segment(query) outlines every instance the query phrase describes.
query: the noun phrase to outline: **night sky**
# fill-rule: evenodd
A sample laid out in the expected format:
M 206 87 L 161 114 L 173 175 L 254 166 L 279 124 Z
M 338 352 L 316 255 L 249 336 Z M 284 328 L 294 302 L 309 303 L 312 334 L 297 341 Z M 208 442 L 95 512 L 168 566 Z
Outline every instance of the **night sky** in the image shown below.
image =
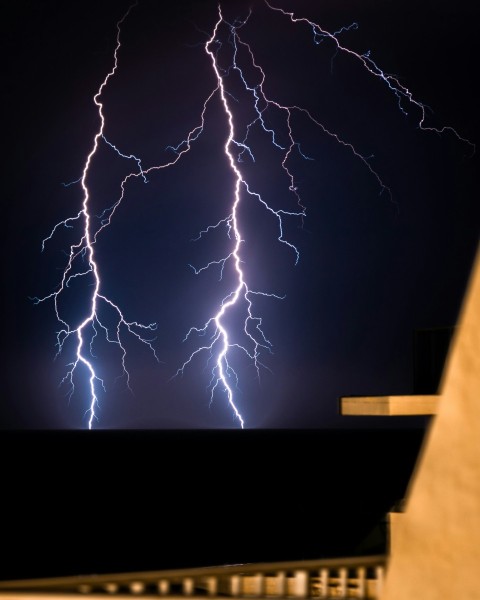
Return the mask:
M 277 241 L 276 221 L 245 195 L 242 214 L 243 258 L 250 287 L 285 297 L 284 301 L 257 296 L 255 309 L 274 351 L 261 354 L 260 381 L 252 364 L 237 353 L 231 360 L 239 375 L 237 401 L 248 428 L 344 427 L 338 412 L 338 396 L 412 392 L 414 330 L 454 326 L 475 251 L 479 227 L 477 156 L 450 133 L 439 135 L 418 129 L 419 110 L 409 105 L 407 117 L 398 108 L 395 96 L 351 58 L 339 55 L 327 40 L 315 46 L 310 29 L 258 3 L 226 3 L 225 19 L 245 18 L 251 4 L 252 16 L 240 34 L 251 43 L 266 74 L 265 93 L 283 104 L 306 107 L 325 127 L 356 147 L 391 190 L 392 199 L 357 157 L 296 114 L 291 122 L 307 161 L 295 154 L 289 164 L 306 210 L 306 219 L 285 219 L 285 237 L 301 252 L 297 266 L 294 252 Z M 112 64 L 117 21 L 125 12 L 128 2 L 75 3 L 69 8 L 58 2 L 17 3 L 6 35 L 8 76 L 4 115 L 11 144 L 5 144 L 7 233 L 4 237 L 5 325 L 3 329 L 5 379 L 1 421 L 4 428 L 86 428 L 88 400 L 81 369 L 75 379 L 76 391 L 69 401 L 69 384 L 59 385 L 74 355 L 73 337 L 55 361 L 56 321 L 52 301 L 36 306 L 29 298 L 50 295 L 59 283 L 69 247 L 80 232 L 60 228 L 42 253 L 40 244 L 58 221 L 78 214 L 83 195 L 79 185 L 62 186 L 79 178 L 99 124 L 92 98 Z M 98 240 L 96 252 L 104 293 L 121 307 L 127 320 L 158 324 L 153 344 L 160 362 L 137 340 L 124 338 L 132 394 L 121 376 L 119 348 L 105 348 L 100 339 L 95 349 L 107 392 L 99 391 L 98 428 L 227 428 L 239 427 L 220 390 L 210 405 L 208 354 L 199 355 L 182 376 L 171 379 L 202 338 L 182 342 L 187 331 L 211 318 L 232 281 L 228 267 L 221 282 L 219 267 L 196 276 L 189 264 L 198 268 L 229 254 L 225 227 L 193 243 L 200 231 L 229 215 L 234 180 L 222 154 L 227 132 L 221 104 L 215 98 L 208 106 L 204 133 L 175 167 L 151 174 L 147 185 L 138 178 L 127 183 L 124 202 Z M 203 102 L 215 86 L 211 64 L 202 47 L 217 18 L 216 2 L 183 2 L 165 11 L 147 0 L 133 10 L 124 24 L 118 69 L 103 94 L 107 138 L 125 153 L 140 156 L 145 169 L 175 156 L 165 148 L 178 144 L 199 121 Z M 460 135 L 476 142 L 478 128 L 472 71 L 478 49 L 472 29 L 478 10 L 467 2 L 424 4 L 420 10 L 402 2 L 349 2 L 336 9 L 332 3 L 295 2 L 296 14 L 308 17 L 332 32 L 356 21 L 358 29 L 341 34 L 342 43 L 359 53 L 369 52 L 386 73 L 394 73 L 429 110 L 427 126 L 454 126 Z M 258 153 L 254 169 L 246 156 L 242 164 L 255 188 L 277 209 L 296 210 L 295 200 L 267 136 L 252 135 L 252 150 Z M 97 215 L 119 197 L 121 178 L 136 167 L 103 144 L 93 159 L 89 181 L 92 214 Z M 61 304 L 62 315 L 76 324 L 87 312 L 89 286 L 72 283 Z M 229 97 L 234 107 L 246 101 L 235 81 Z M 275 113 L 268 122 L 283 135 L 285 129 Z
M 246 197 L 242 210 L 244 266 L 252 288 L 286 298 L 256 297 L 256 310 L 274 352 L 263 354 L 259 380 L 251 361 L 235 357 L 238 379 L 237 402 L 246 423 L 248 444 L 214 430 L 239 429 L 222 392 L 210 404 L 208 355 L 198 356 L 180 377 L 172 378 L 199 340 L 183 341 L 187 331 L 211 318 L 231 281 L 228 267 L 221 281 L 219 267 L 195 275 L 189 264 L 198 268 L 229 253 L 225 228 L 193 241 L 202 230 L 229 216 L 233 179 L 222 151 L 228 132 L 218 96 L 207 107 L 204 132 L 176 166 L 127 183 L 124 201 L 95 245 L 104 293 L 122 308 L 127 320 L 158 324 L 153 344 L 160 362 L 138 340 L 125 338 L 131 392 L 127 388 L 117 347 L 94 346 L 106 390 L 100 393 L 95 428 L 110 431 L 83 446 L 85 437 L 52 430 L 85 430 L 88 424 L 86 379 L 78 372 L 72 397 L 61 383 L 73 358 L 71 343 L 55 360 L 57 323 L 52 302 L 35 305 L 31 298 L 51 295 L 61 279 L 69 246 L 78 240 L 78 230 L 59 229 L 42 253 L 42 241 L 59 221 L 78 214 L 83 194 L 78 184 L 64 186 L 80 177 L 100 123 L 93 97 L 112 65 L 117 23 L 130 4 L 128 0 L 18 1 L 3 19 L 3 303 L 2 348 L 3 382 L 0 409 L 5 455 L 38 450 L 35 460 L 9 458 L 11 482 L 35 475 L 8 504 L 9 508 L 41 487 L 39 472 L 46 468 L 47 496 L 38 506 L 53 521 L 52 498 L 71 507 L 67 531 L 99 530 L 103 515 L 121 496 L 130 547 L 136 538 L 135 518 L 151 526 L 159 491 L 151 477 L 176 481 L 174 487 L 161 484 L 168 512 L 187 495 L 220 536 L 220 522 L 210 517 L 215 488 L 236 497 L 235 506 L 259 506 L 246 491 L 235 496 L 236 487 L 216 462 L 219 447 L 234 452 L 236 481 L 251 481 L 258 494 L 268 470 L 278 479 L 296 466 L 303 496 L 268 493 L 261 498 L 256 526 L 271 500 L 289 523 L 306 498 L 305 482 L 317 468 L 315 446 L 324 455 L 331 452 L 328 492 L 315 499 L 329 511 L 340 510 L 333 488 L 350 500 L 350 489 L 334 464 L 346 446 L 365 449 L 357 464 L 382 452 L 378 430 L 395 427 L 413 430 L 407 440 L 390 436 L 388 450 L 394 453 L 397 441 L 405 450 L 396 463 L 402 481 L 384 476 L 385 496 L 368 512 L 369 495 L 355 501 L 367 530 L 401 492 L 414 462 L 424 420 L 347 419 L 338 414 L 338 398 L 345 395 L 408 394 L 414 391 L 414 332 L 455 326 L 477 246 L 480 222 L 478 153 L 447 130 L 441 135 L 419 129 L 420 110 L 404 103 L 409 115 L 401 113 L 395 95 L 350 57 L 337 53 L 328 39 L 315 45 L 310 28 L 269 9 L 261 0 L 224 2 L 224 17 L 232 22 L 253 13 L 241 32 L 265 71 L 265 92 L 281 104 L 301 106 L 365 157 L 392 194 L 385 192 L 361 160 L 299 115 L 293 119 L 295 139 L 309 160 L 295 156 L 289 164 L 306 211 L 305 219 L 285 219 L 285 237 L 299 249 L 300 257 L 276 240 L 275 221 Z M 140 157 L 144 168 L 160 163 L 199 121 L 203 103 L 216 84 L 204 46 L 218 17 L 215 1 L 165 3 L 141 0 L 123 24 L 117 72 L 104 91 L 105 134 L 122 152 Z M 453 128 L 478 146 L 479 134 L 475 72 L 478 59 L 478 4 L 468 0 L 452 2 L 348 1 L 279 0 L 276 5 L 313 20 L 330 32 L 357 22 L 358 28 L 340 34 L 341 43 L 360 54 L 367 52 L 386 73 L 394 74 L 428 110 L 425 126 Z M 105 541 L 91 562 L 73 548 L 55 520 L 56 542 L 69 550 L 71 559 L 45 569 L 46 573 L 209 564 L 209 558 L 195 551 L 208 528 L 196 532 L 190 556 L 171 550 L 170 559 L 144 561 L 112 552 L 116 520 L 105 525 Z M 296 209 L 275 148 L 256 132 L 252 136 L 255 165 L 245 156 L 242 165 L 259 191 L 278 209 Z M 89 178 L 93 212 L 97 215 L 119 198 L 121 179 L 136 166 L 102 145 L 93 160 Z M 289 555 L 277 541 L 277 554 L 256 540 L 257 554 L 249 555 L 254 525 L 242 517 L 244 536 L 237 546 L 210 556 L 212 562 L 312 557 L 318 547 L 298 538 Z M 88 287 L 73 284 L 61 307 L 72 321 L 85 315 Z M 364 530 L 334 548 L 333 535 L 324 537 L 323 555 L 353 551 Z M 47 535 L 47 524 L 27 508 L 15 512 L 39 538 Z M 233 76 L 229 99 L 246 123 L 250 113 L 241 105 L 245 95 Z M 19 545 L 2 577 L 25 575 L 18 566 Z M 59 451 L 72 460 L 68 475 L 58 461 Z M 179 457 L 185 450 L 198 454 L 194 466 Z M 286 128 L 274 114 L 269 122 L 285 136 Z M 319 507 L 309 495 L 305 516 Z M 192 486 L 179 473 L 196 471 Z M 186 532 L 185 511 L 174 513 Z M 85 506 L 91 499 L 97 505 L 91 518 Z M 259 451 L 265 464 L 259 471 L 255 466 Z M 108 455 L 122 447 L 117 461 Z M 146 497 L 148 510 L 139 518 Z M 323 432 L 319 446 L 313 434 Z M 111 431 L 130 430 L 122 437 Z M 332 430 L 346 432 L 334 439 Z

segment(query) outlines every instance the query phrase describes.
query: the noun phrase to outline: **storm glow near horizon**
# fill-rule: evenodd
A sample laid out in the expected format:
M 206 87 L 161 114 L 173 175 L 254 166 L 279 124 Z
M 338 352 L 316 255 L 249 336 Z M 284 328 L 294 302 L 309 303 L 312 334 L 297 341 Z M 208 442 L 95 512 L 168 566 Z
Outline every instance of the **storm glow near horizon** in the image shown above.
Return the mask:
M 65 259 L 55 289 L 33 299 L 36 304 L 53 304 L 57 323 L 56 358 L 67 362 L 61 382 L 70 401 L 82 404 L 86 427 L 102 426 L 102 407 L 120 386 L 135 395 L 131 374 L 132 354 L 146 351 L 153 364 L 166 365 L 170 386 L 177 386 L 188 370 L 194 374 L 198 403 L 225 404 L 233 427 L 252 427 L 247 389 L 253 379 L 260 385 L 265 373 L 274 373 L 277 342 L 269 317 L 271 304 L 283 303 L 287 295 L 295 308 L 295 292 L 278 274 L 298 267 L 303 258 L 304 237 L 308 235 L 309 205 L 306 181 L 313 179 L 326 150 L 349 162 L 347 167 L 338 166 L 338 175 L 356 168 L 371 186 L 372 201 L 379 198 L 393 220 L 401 210 L 401 203 L 365 142 L 349 136 L 347 127 L 334 128 L 313 105 L 304 104 L 308 89 L 295 96 L 301 81 L 292 81 L 286 92 L 265 65 L 265 39 L 257 44 L 258 29 L 268 24 L 268 37 L 289 35 L 292 46 L 297 44 L 316 61 L 327 63 L 332 77 L 339 77 L 344 64 L 396 108 L 406 128 L 418 128 L 425 137 L 436 133 L 453 140 L 468 156 L 473 154 L 475 145 L 449 125 L 430 125 L 429 109 L 399 77 L 382 70 L 381 60 L 368 50 L 354 50 L 347 41 L 360 27 L 355 21 L 330 32 L 317 22 L 265 0 L 236 14 L 219 4 L 210 13 L 210 30 L 194 25 L 189 33 L 197 40 L 187 49 L 194 67 L 187 67 L 176 54 L 163 56 L 165 63 L 171 62 L 167 77 L 157 75 L 164 89 L 179 85 L 178 106 L 154 106 L 147 99 L 149 93 L 135 90 L 135 69 L 142 70 L 128 54 L 136 48 L 128 29 L 143 5 L 141 1 L 128 7 L 116 22 L 116 36 L 109 68 L 92 95 L 97 125 L 90 125 L 89 146 L 75 180 L 65 182 L 65 193 L 76 190 L 78 205 L 60 218 L 43 239 L 42 248 L 47 261 L 51 246 L 62 247 Z M 154 321 L 127 300 L 123 301 L 120 286 L 111 283 L 112 253 L 143 245 L 142 232 L 135 232 L 136 211 L 153 210 L 142 201 L 154 185 L 159 218 L 172 219 L 172 198 L 183 194 L 182 206 L 190 213 L 183 218 L 181 207 L 170 236 L 161 240 L 161 251 L 147 242 L 141 271 L 147 274 L 141 290 L 157 308 Z M 156 280 L 158 262 L 169 264 L 178 249 L 180 235 L 187 238 L 191 258 L 184 265 L 189 278 L 202 281 L 189 293 L 184 277 L 178 302 L 164 309 L 163 298 L 172 287 L 168 277 Z M 177 340 L 183 356 L 178 364 L 171 364 L 172 342 L 164 332 L 166 321 L 175 320 L 184 337 Z M 132 83 L 126 98 L 115 85 L 125 61 Z M 189 70 L 201 68 L 205 75 L 196 89 L 188 84 Z M 171 171 L 192 186 L 187 190 L 182 183 L 175 190 L 164 180 Z M 293 49 L 285 43 L 284 55 L 272 57 L 278 64 L 294 61 Z M 119 123 L 115 116 L 124 101 L 132 121 Z M 148 126 L 136 135 L 135 117 L 148 113 Z M 155 138 L 162 126 L 162 140 L 170 139 L 161 147 Z M 118 132 L 124 128 L 133 144 L 129 145 Z M 120 214 L 124 220 L 118 233 L 115 227 Z M 293 330 L 297 312 L 288 315 Z

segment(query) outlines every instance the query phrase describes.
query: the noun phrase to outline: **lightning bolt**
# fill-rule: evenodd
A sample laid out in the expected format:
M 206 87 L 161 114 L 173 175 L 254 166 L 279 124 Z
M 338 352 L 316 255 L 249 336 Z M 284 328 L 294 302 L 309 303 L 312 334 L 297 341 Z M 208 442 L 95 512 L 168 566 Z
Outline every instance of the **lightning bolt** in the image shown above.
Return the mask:
M 220 280 L 228 273 L 228 290 L 206 321 L 189 329 L 183 341 L 189 340 L 196 335 L 207 339 L 206 343 L 196 346 L 173 376 L 178 376 L 201 355 L 208 354 L 207 364 L 211 366 L 209 387 L 211 403 L 216 393 L 223 395 L 234 417 L 243 429 L 245 422 L 236 394 L 240 386 L 236 364 L 239 355 L 252 362 L 258 379 L 265 365 L 262 357 L 265 352 L 272 353 L 273 346 L 263 329 L 262 317 L 255 311 L 255 300 L 260 296 L 275 299 L 285 298 L 278 293 L 253 289 L 247 276 L 245 248 L 248 243 L 242 211 L 251 202 L 260 207 L 273 222 L 277 231 L 277 242 L 291 253 L 293 265 L 301 258 L 298 249 L 284 234 L 286 221 L 298 221 L 302 226 L 306 212 L 292 166 L 294 159 L 313 160 L 304 152 L 295 132 L 295 119 L 300 118 L 341 146 L 364 166 L 377 183 L 380 194 L 385 193 L 395 205 L 391 191 L 366 157 L 347 140 L 325 126 L 317 116 L 302 106 L 283 104 L 266 93 L 266 73 L 257 60 L 252 46 L 242 39 L 242 31 L 252 16 L 230 22 L 223 15 L 221 5 L 211 35 L 207 35 L 203 48 L 214 77 L 214 87 L 203 103 L 198 124 L 189 131 L 182 141 L 165 149 L 171 157 L 145 169 L 140 158 L 122 151 L 105 135 L 106 123 L 101 96 L 117 69 L 121 27 L 136 4 L 131 5 L 118 23 L 113 65 L 93 97 L 100 122 L 79 181 L 83 194 L 82 208 L 77 214 L 57 223 L 42 243 L 42 251 L 60 228 L 80 227 L 80 240 L 70 246 L 67 262 L 56 290 L 47 296 L 33 299 L 37 303 L 53 300 L 56 317 L 61 326 L 57 336 L 57 357 L 70 337 L 76 338 L 75 355 L 62 382 L 69 382 L 69 395 L 74 394 L 74 374 L 83 366 L 86 370 L 90 389 L 88 425 L 91 429 L 97 415 L 99 386 L 105 389 L 104 379 L 97 373 L 94 357 L 94 346 L 100 333 L 120 350 L 122 373 L 130 389 L 130 378 L 126 364 L 126 349 L 122 340 L 125 332 L 149 347 L 158 361 L 152 338 L 146 336 L 157 328 L 155 322 L 147 325 L 127 320 L 119 306 L 103 293 L 99 265 L 94 251 L 99 234 L 108 226 L 125 197 L 127 181 L 140 178 L 146 184 L 150 173 L 172 167 L 178 163 L 205 130 L 207 109 L 216 101 L 227 129 L 222 148 L 232 183 L 227 215 L 203 230 L 195 238 L 196 242 L 218 231 L 227 236 L 229 248 L 226 254 L 199 267 L 190 265 L 197 276 L 214 267 L 220 270 Z M 400 111 L 406 115 L 409 105 L 419 111 L 418 128 L 437 133 L 451 133 L 474 150 L 475 146 L 451 127 L 434 128 L 426 125 L 427 106 L 415 99 L 411 91 L 394 76 L 381 70 L 368 53 L 360 54 L 341 44 L 338 36 L 358 27 L 355 23 L 331 34 L 312 21 L 276 7 L 265 0 L 265 6 L 289 19 L 293 25 L 305 25 L 311 29 L 314 43 L 332 42 L 334 49 L 332 61 L 339 52 L 348 55 L 372 77 L 380 79 L 397 100 Z M 120 183 L 120 195 L 114 203 L 95 216 L 91 208 L 91 193 L 88 181 L 93 162 L 102 143 L 122 159 L 137 165 Z M 259 165 L 254 147 L 259 135 L 271 144 L 285 181 L 288 203 L 268 199 L 256 189 L 252 168 Z M 63 316 L 61 304 L 69 286 L 81 281 L 91 290 L 85 316 L 76 322 Z M 104 312 L 114 315 L 115 326 L 108 325 Z M 236 317 L 242 324 L 241 328 L 231 326 Z
M 222 274 L 228 263 L 232 264 L 235 275 L 235 286 L 222 300 L 216 313 L 201 326 L 190 328 L 185 340 L 193 334 L 210 337 L 208 343 L 197 347 L 176 373 L 180 375 L 199 353 L 208 352 L 213 363 L 210 384 L 212 402 L 215 391 L 219 390 L 225 394 L 235 417 L 244 428 L 244 420 L 234 399 L 234 390 L 239 380 L 232 363 L 233 353 L 239 350 L 253 361 L 258 375 L 263 364 L 260 360 L 261 351 L 272 351 L 272 345 L 262 329 L 262 320 L 253 312 L 253 300 L 256 294 L 279 298 L 276 294 L 251 290 L 243 268 L 242 248 L 245 241 L 242 235 L 239 213 L 241 204 L 248 197 L 255 200 L 276 219 L 279 233 L 277 241 L 292 248 L 296 264 L 299 259 L 299 250 L 284 237 L 284 219 L 291 217 L 303 219 L 307 213 L 288 162 L 296 151 L 303 159 L 310 159 L 301 150 L 300 143 L 295 139 L 292 121 L 295 113 L 308 119 L 312 125 L 344 147 L 360 161 L 377 181 L 381 193 L 386 192 L 390 200 L 394 202 L 391 192 L 371 165 L 366 157 L 359 153 L 353 145 L 325 127 L 309 110 L 297 105 L 288 106 L 268 97 L 265 91 L 266 74 L 256 60 L 252 47 L 241 39 L 240 33 L 250 17 L 230 23 L 224 19 L 219 5 L 218 18 L 211 36 L 205 44 L 205 51 L 210 59 L 228 128 L 228 135 L 224 145 L 224 151 L 234 182 L 230 214 L 215 225 L 210 226 L 200 233 L 200 237 L 222 226 L 226 226 L 233 245 L 228 255 L 195 270 L 196 275 L 211 267 L 220 266 Z M 275 149 L 280 153 L 280 162 L 288 182 L 288 190 L 295 197 L 297 210 L 275 210 L 250 184 L 242 166 L 247 159 L 255 163 L 255 155 L 248 141 L 255 127 L 268 136 Z M 461 140 L 470 144 L 452 128 L 446 127 L 441 130 L 424 127 L 425 106 L 414 99 L 410 91 L 399 83 L 398 79 L 383 72 L 368 55 L 360 55 L 341 45 L 336 36 L 358 26 L 354 24 L 331 34 L 307 19 L 296 19 L 293 14 L 274 7 L 266 0 L 267 7 L 289 17 L 293 23 L 306 22 L 313 30 L 315 44 L 329 38 L 335 43 L 336 51 L 350 54 L 373 76 L 381 78 L 398 99 L 400 109 L 406 114 L 400 100 L 407 100 L 422 110 L 419 127 L 442 133 L 448 129 Z M 235 74 L 249 97 L 255 117 L 241 131 L 233 108 L 238 102 L 228 86 L 234 87 L 232 80 Z M 229 312 L 238 308 L 241 304 L 243 309 L 244 343 L 233 342 L 226 323 Z M 280 143 L 281 133 L 266 124 L 268 112 L 283 116 L 286 142 Z M 230 58 L 222 69 L 221 64 L 225 48 L 230 49 Z M 240 53 L 248 61 L 249 75 L 240 64 Z
M 422 130 L 441 134 L 448 132 L 452 134 L 460 141 L 468 145 L 473 153 L 475 152 L 475 144 L 463 137 L 452 126 L 443 126 L 439 128 L 426 125 L 427 111 L 429 107 L 415 98 L 412 92 L 400 82 L 397 76 L 384 72 L 372 58 L 369 51 L 362 54 L 356 52 L 341 44 L 337 36 L 343 32 L 358 28 L 358 24 L 354 23 L 333 33 L 328 32 L 318 24 L 304 17 L 295 17 L 295 13 L 271 5 L 268 0 L 264 0 L 269 8 L 280 13 L 289 18 L 292 23 L 302 23 L 307 25 L 312 31 L 314 43 L 318 45 L 324 41 L 331 41 L 335 47 L 334 57 L 339 53 L 344 53 L 360 63 L 363 68 L 371 75 L 381 80 L 396 97 L 400 111 L 406 116 L 408 115 L 407 106 L 416 107 L 419 112 L 418 127 Z
M 140 174 L 144 177 L 140 162 L 136 157 L 124 155 L 104 137 L 105 119 L 101 97 L 106 86 L 117 70 L 118 64 L 118 54 L 121 46 L 120 37 L 122 25 L 136 4 L 132 4 L 117 23 L 116 44 L 113 57 L 113 66 L 102 82 L 93 98 L 99 119 L 99 126 L 94 136 L 92 147 L 85 161 L 81 177 L 76 183 L 80 183 L 83 195 L 82 208 L 75 216 L 67 218 L 56 224 L 50 233 L 42 242 L 42 251 L 60 227 L 71 228 L 78 224 L 81 230 L 81 239 L 70 246 L 67 262 L 56 290 L 47 296 L 33 299 L 36 304 L 49 300 L 53 301 L 56 317 L 61 327 L 57 334 L 57 356 L 61 353 L 67 340 L 72 337 L 76 337 L 75 359 L 69 364 L 67 373 L 60 383 L 70 383 L 68 396 L 72 396 L 75 390 L 74 375 L 83 366 L 86 370 L 88 379 L 90 396 L 88 410 L 88 428 L 91 429 L 96 418 L 96 411 L 98 404 L 98 387 L 105 389 L 104 379 L 97 374 L 93 358 L 93 346 L 99 333 L 103 332 L 107 342 L 114 344 L 120 349 L 122 373 L 126 380 L 126 385 L 130 389 L 130 376 L 126 366 L 126 350 L 122 338 L 125 331 L 142 343 L 148 346 L 158 360 L 151 338 L 145 336 L 156 329 L 156 323 L 146 324 L 127 320 L 120 307 L 103 293 L 99 267 L 95 254 L 95 244 L 99 233 L 108 223 L 118 203 L 99 218 L 95 218 L 91 210 L 91 194 L 88 181 L 93 161 L 101 143 L 106 142 L 120 157 L 128 159 L 133 158 L 139 166 Z M 86 287 L 91 289 L 86 315 L 75 323 L 63 316 L 61 302 L 70 285 L 79 279 Z M 114 326 L 108 324 L 112 318 L 115 322 Z M 125 180 L 122 184 L 123 193 Z

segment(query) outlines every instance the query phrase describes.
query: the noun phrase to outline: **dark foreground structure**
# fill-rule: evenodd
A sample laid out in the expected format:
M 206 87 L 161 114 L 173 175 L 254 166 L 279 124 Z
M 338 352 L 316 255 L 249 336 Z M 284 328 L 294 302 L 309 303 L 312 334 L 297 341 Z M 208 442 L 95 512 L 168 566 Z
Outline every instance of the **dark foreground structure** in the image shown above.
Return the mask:
M 1 520 L 2 546 L 7 549 L 1 565 L 1 579 L 35 578 L 200 567 L 240 563 L 293 561 L 384 553 L 386 549 L 386 514 L 404 495 L 423 439 L 424 429 L 391 429 L 385 430 L 224 431 L 108 432 L 103 431 L 9 433 L 1 436 L 4 460 Z

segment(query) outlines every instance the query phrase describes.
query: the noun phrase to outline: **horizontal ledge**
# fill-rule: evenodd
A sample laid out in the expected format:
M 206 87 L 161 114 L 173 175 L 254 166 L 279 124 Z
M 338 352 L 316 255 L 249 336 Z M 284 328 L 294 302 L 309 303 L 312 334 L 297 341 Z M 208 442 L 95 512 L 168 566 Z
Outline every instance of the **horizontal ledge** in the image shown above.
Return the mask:
M 384 568 L 388 558 L 384 554 L 378 555 L 315 559 L 266 563 L 252 563 L 182 569 L 119 573 L 96 575 L 86 575 L 6 581 L 0 581 L 0 598 L 14 598 L 14 592 L 42 595 L 42 590 L 46 594 L 45 598 L 59 600 L 58 594 L 62 593 L 67 594 L 74 589 L 76 594 L 79 588 L 100 589 L 103 585 L 114 584 L 125 587 L 133 583 L 156 584 L 160 581 L 166 580 L 173 584 L 181 584 L 185 578 L 192 578 L 198 580 L 203 578 L 212 577 L 224 580 L 236 575 L 244 577 L 254 576 L 261 574 L 272 576 L 280 572 L 291 573 L 298 571 L 319 572 L 324 569 Z M 165 597 L 170 598 L 167 593 L 164 597 L 160 593 L 156 598 Z M 116 593 L 111 596 L 119 597 L 120 595 Z M 185 595 L 180 593 L 177 598 Z M 134 594 L 128 594 L 130 598 Z M 107 598 L 104 593 L 102 597 Z
M 343 416 L 404 416 L 427 415 L 436 415 L 440 395 L 398 395 L 396 396 L 378 396 L 344 397 L 340 397 L 340 414 Z

